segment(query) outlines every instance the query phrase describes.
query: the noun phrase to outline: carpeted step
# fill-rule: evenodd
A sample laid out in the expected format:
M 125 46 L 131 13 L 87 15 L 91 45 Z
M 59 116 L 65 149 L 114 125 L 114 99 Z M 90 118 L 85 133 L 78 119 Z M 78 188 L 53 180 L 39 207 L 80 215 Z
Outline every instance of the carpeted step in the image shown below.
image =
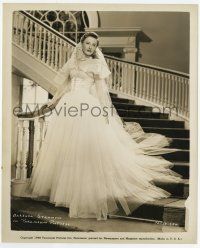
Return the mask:
M 145 127 L 142 129 L 146 132 L 151 133 L 157 133 L 162 134 L 168 137 L 177 138 L 189 138 L 189 130 L 181 128 L 163 128 L 149 127 Z
M 162 180 L 158 181 L 158 180 L 154 182 L 156 186 L 157 186 L 167 191 L 172 194 L 171 197 L 180 198 L 186 199 L 188 197 L 189 193 L 189 186 L 188 179 L 183 179 L 183 182 L 179 183 L 175 182 L 163 182 Z
M 172 141 L 169 147 L 172 148 L 176 148 L 180 149 L 189 150 L 190 146 L 190 140 L 186 138 L 172 138 Z
M 137 105 L 129 103 L 113 102 L 113 106 L 114 105 L 116 109 L 131 110 L 143 111 L 147 110 L 145 111 L 152 111 L 152 107 L 141 105 Z
M 119 210 L 116 214 L 109 215 L 109 218 L 122 218 L 131 220 L 131 219 L 135 220 L 135 218 L 143 219 L 149 221 L 155 221 L 158 225 L 160 222 L 160 224 L 172 226 L 172 225 L 177 226 L 184 227 L 185 225 L 185 201 L 184 199 L 172 198 L 169 198 L 165 199 L 161 199 L 154 201 L 148 202 L 142 205 L 134 211 L 128 216 L 125 213 L 121 207 L 119 203 L 118 206 Z M 131 205 L 131 200 L 130 198 L 129 204 Z
M 165 119 L 161 119 L 143 118 L 131 118 L 127 117 L 129 118 L 124 118 L 124 121 L 127 122 L 135 122 L 139 123 L 142 127 L 150 127 L 167 128 L 184 128 L 184 122 L 182 121 L 169 120 Z
M 172 161 L 174 161 L 189 162 L 189 158 L 190 154 L 189 150 L 179 150 L 177 151 L 165 154 L 161 154 L 163 155 L 161 156 L 167 160 Z
M 182 175 L 183 179 L 189 179 L 189 172 L 190 168 L 189 167 L 189 163 L 184 162 L 180 161 L 172 161 L 173 163 L 173 167 L 171 169 L 177 173 L 181 175 Z
M 109 92 L 110 96 L 110 97 L 114 97 L 114 98 L 118 96 L 116 95 L 118 94 L 114 93 Z
M 147 111 L 143 111 L 129 110 L 117 109 L 117 111 L 120 117 L 124 118 L 122 119 L 130 117 L 135 118 L 147 118 L 164 119 L 168 119 L 169 115 L 170 114 L 164 113 L 155 112 Z
M 111 96 L 112 103 L 113 102 L 127 103 L 131 103 L 134 104 L 135 102 L 136 101 L 124 98 L 115 97 Z

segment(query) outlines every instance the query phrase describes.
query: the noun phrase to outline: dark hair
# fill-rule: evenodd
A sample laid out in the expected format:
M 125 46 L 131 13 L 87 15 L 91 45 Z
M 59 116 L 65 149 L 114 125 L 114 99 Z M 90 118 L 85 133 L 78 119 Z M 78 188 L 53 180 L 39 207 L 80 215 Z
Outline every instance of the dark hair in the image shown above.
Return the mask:
M 87 37 L 92 37 L 96 39 L 97 41 L 97 47 L 99 44 L 99 38 L 98 34 L 97 34 L 94 32 L 86 32 L 81 38 L 80 40 L 82 44 Z

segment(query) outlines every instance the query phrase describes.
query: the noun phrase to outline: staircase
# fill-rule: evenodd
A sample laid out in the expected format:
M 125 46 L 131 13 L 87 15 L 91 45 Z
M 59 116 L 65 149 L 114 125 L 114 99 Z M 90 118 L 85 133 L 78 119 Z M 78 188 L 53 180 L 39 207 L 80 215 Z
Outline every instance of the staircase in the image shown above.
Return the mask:
M 133 212 L 130 216 L 126 217 L 119 205 L 119 212 L 114 216 L 109 215 L 109 218 L 123 218 L 134 219 L 136 218 L 163 223 L 168 225 L 185 226 L 185 202 L 189 193 L 189 130 L 185 128 L 185 121 L 189 121 L 189 76 L 183 73 L 140 64 L 127 62 L 107 55 L 106 59 L 112 73 L 112 81 L 109 86 L 111 94 L 112 101 L 119 114 L 125 122 L 138 122 L 142 127 L 145 132 L 156 132 L 172 138 L 172 142 L 169 148 L 178 148 L 179 151 L 163 155 L 163 157 L 173 163 L 172 170 L 182 175 L 184 179 L 184 183 L 164 183 L 160 181 L 155 182 L 156 185 L 168 191 L 172 194 L 170 198 L 146 203 Z M 13 68 L 19 73 L 36 82 L 49 92 L 54 94 L 57 86 L 52 79 L 56 74 L 56 72 L 69 58 L 75 44 L 29 14 L 23 11 L 14 12 L 13 37 Z M 48 122 L 42 117 L 38 119 L 27 117 L 19 118 L 18 131 L 18 152 L 16 168 L 16 176 L 13 182 L 19 182 L 26 183 L 35 164 L 36 158 L 44 138 Z M 175 108 L 175 113 L 180 119 L 172 120 L 169 113 L 152 112 L 152 106 L 169 106 Z M 138 99 L 145 101 L 144 105 L 136 103 Z
M 169 147 L 181 149 L 179 151 L 162 155 L 166 159 L 173 162 L 172 170 L 182 175 L 185 183 L 164 183 L 161 181 L 155 181 L 155 185 L 160 187 L 172 194 L 170 198 L 147 203 L 143 205 L 131 214 L 128 218 L 139 218 L 153 220 L 170 225 L 184 226 L 185 214 L 185 206 L 184 204 L 189 194 L 189 130 L 184 128 L 184 121 L 169 120 L 169 114 L 153 113 L 151 107 L 142 105 L 136 105 L 134 100 L 131 100 L 123 98 L 118 98 L 116 94 L 111 94 L 112 101 L 119 114 L 125 122 L 138 122 L 142 127 L 145 132 L 150 132 L 159 133 L 171 138 L 172 138 L 172 142 Z M 123 217 L 123 210 L 120 209 L 117 215 L 110 217 Z M 123 218 L 127 218 L 125 214 Z

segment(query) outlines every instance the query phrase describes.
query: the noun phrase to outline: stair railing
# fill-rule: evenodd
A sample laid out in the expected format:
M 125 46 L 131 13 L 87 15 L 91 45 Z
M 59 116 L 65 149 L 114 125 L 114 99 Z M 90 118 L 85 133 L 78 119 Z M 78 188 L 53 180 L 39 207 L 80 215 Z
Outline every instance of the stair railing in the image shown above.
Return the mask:
M 133 62 L 124 61 L 123 59 L 119 59 L 111 56 L 105 55 L 109 67 L 112 73 L 112 79 L 109 87 L 110 91 L 118 94 L 122 93 L 134 99 L 138 98 L 159 106 L 162 107 L 169 108 L 172 112 L 186 120 L 189 120 L 189 75 L 184 73 L 159 67 Z M 64 63 L 68 60 L 76 44 L 72 41 L 25 11 L 20 11 L 18 12 L 14 12 L 13 17 L 13 42 L 35 57 L 39 60 L 56 71 L 62 67 Z
M 18 126 L 17 133 L 18 137 L 17 150 L 17 159 L 15 177 L 16 180 L 25 181 L 30 177 L 37 160 L 40 148 L 44 140 L 45 135 L 48 125 L 48 121 L 47 119 L 46 121 L 44 117 L 41 117 L 37 118 L 19 118 L 18 121 Z
M 189 75 L 184 73 L 159 67 L 133 62 L 129 62 L 110 56 L 105 56 L 110 69 L 112 73 L 112 78 L 111 83 L 109 86 L 113 93 L 122 93 L 128 96 L 132 96 L 134 100 L 135 99 L 141 99 L 154 105 L 164 108 L 169 109 L 170 112 L 188 121 L 189 119 Z
M 62 67 L 65 62 L 69 59 L 76 43 L 72 41 L 52 28 L 46 24 L 42 22 L 30 14 L 24 11 L 15 11 L 13 14 L 13 43 L 18 46 L 25 51 L 38 59 L 42 63 L 48 66 L 57 71 L 58 69 Z

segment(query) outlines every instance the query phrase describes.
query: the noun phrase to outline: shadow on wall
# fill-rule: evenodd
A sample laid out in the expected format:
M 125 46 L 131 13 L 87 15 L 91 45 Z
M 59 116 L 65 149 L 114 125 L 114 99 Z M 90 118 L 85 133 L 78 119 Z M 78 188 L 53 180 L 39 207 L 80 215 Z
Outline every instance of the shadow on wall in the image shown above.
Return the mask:
M 152 42 L 152 39 L 146 35 L 143 31 L 142 31 L 138 33 L 137 36 L 136 42 L 136 46 L 138 50 L 136 54 L 136 62 L 139 62 L 143 55 L 142 56 L 142 51 L 140 47 L 140 43 L 143 42 Z
M 126 12 L 120 11 L 115 12 L 113 11 L 99 11 L 100 22 L 101 28 L 106 27 L 132 27 L 132 28 L 136 27 L 141 28 L 143 32 L 153 41 L 149 42 L 146 41 L 140 42 L 139 47 L 138 62 L 162 67 L 187 73 L 189 73 L 189 41 L 190 35 L 189 31 L 190 23 L 190 19 L 189 12 L 159 12 L 143 11 L 139 12 L 127 11 Z M 141 37 L 142 39 L 145 37 Z

